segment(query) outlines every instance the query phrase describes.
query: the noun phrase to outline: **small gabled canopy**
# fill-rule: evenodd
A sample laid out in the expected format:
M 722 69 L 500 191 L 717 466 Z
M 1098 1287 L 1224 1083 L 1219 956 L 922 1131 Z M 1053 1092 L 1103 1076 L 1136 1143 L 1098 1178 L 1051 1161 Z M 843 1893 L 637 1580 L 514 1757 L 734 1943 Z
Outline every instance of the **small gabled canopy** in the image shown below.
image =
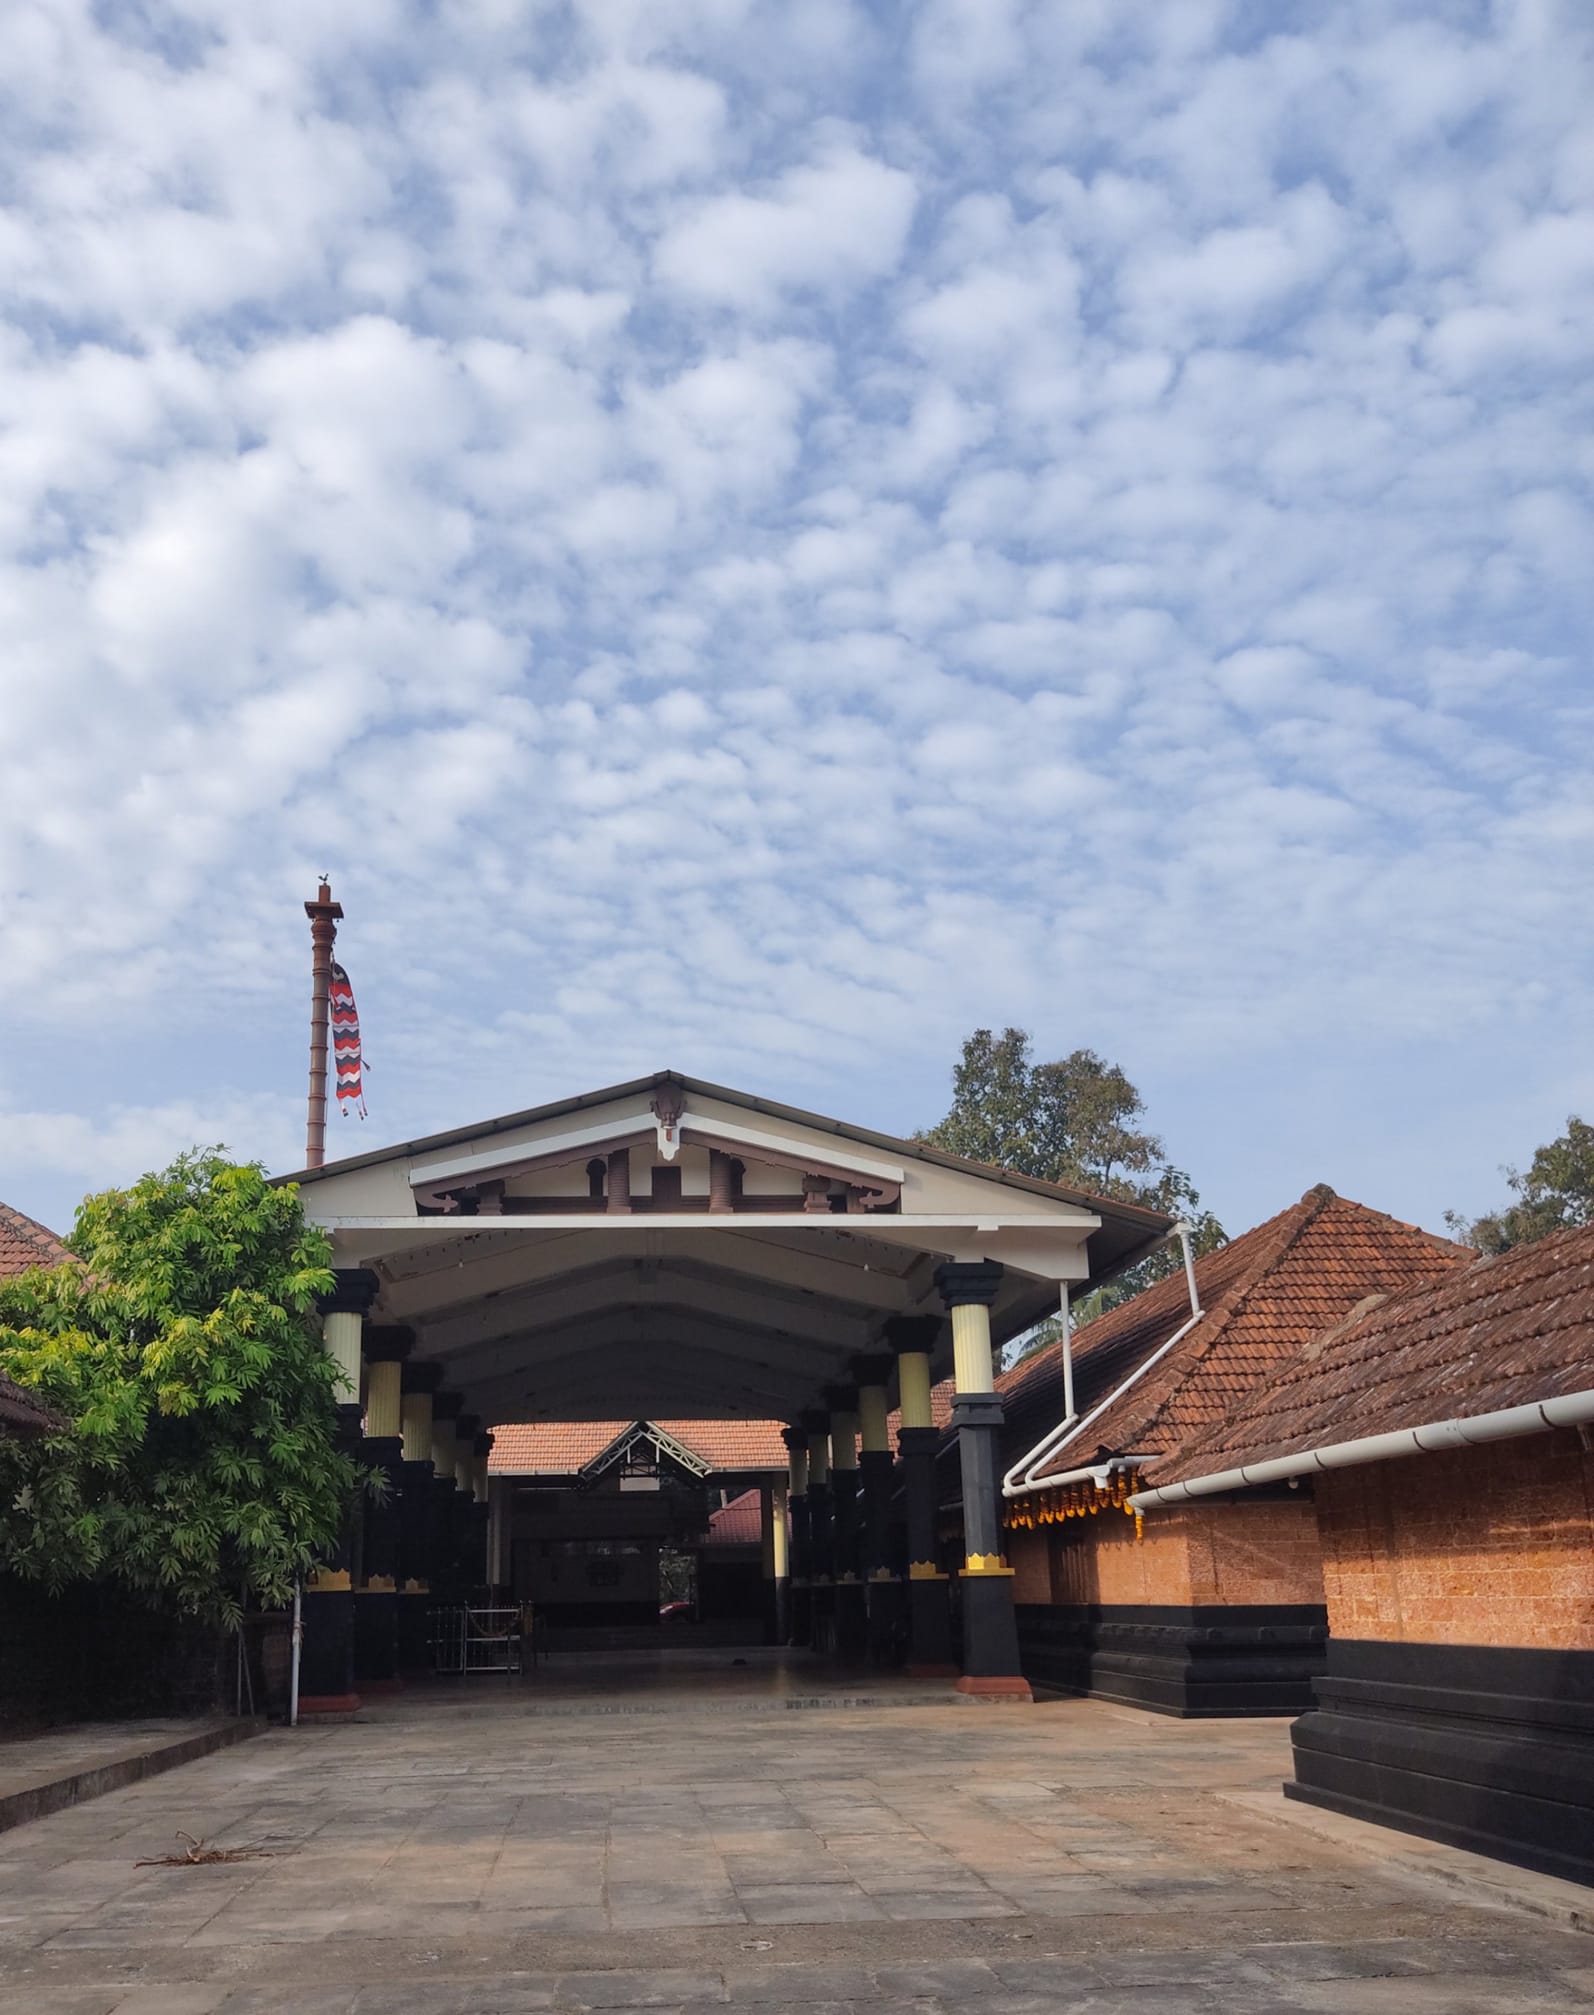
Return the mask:
M 664 1073 L 350 1159 L 298 1175 L 308 1216 L 330 1231 L 339 1267 L 370 1267 L 380 1284 L 375 1319 L 415 1331 L 414 1355 L 437 1361 L 485 1421 L 733 1417 L 789 1419 L 850 1376 L 855 1358 L 878 1351 L 889 1317 L 941 1312 L 934 1274 L 942 1260 L 997 1260 L 1004 1268 L 991 1319 L 1001 1342 L 1055 1311 L 1059 1298 L 1128 1265 L 1165 1235 L 1169 1219 L 681 1075 Z M 950 1368 L 950 1339 L 942 1338 L 934 1368 Z
M 637 1420 L 582 1466 L 583 1479 L 595 1480 L 617 1465 L 636 1463 L 639 1451 L 645 1452 L 655 1466 L 662 1460 L 670 1463 L 694 1479 L 701 1479 L 710 1473 L 713 1464 L 662 1428 L 646 1420 Z

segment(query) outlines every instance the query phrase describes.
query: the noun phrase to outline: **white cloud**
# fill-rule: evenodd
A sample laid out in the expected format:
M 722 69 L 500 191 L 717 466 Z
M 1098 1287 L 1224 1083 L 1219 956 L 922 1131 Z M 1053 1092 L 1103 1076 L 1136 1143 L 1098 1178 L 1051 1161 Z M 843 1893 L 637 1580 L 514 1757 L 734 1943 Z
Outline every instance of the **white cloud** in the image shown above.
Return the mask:
M 1401 1099 L 1406 1192 L 1370 1197 L 1413 1216 L 1488 1197 L 1499 1160 L 1528 1152 L 1481 1093 L 1474 1165 L 1457 1170 L 1453 1106 L 1531 1052 L 1536 1115 L 1584 1083 L 1563 1004 L 1589 982 L 1586 648 L 1594 175 L 1583 96 L 1589 27 L 1564 4 L 1457 20 L 1365 0 L 1284 34 L 1215 6 L 926 5 L 901 45 L 860 5 L 693 0 L 565 8 L 382 1 L 254 15 L 194 0 L 160 18 L 35 0 L 9 25 L 0 160 L 12 197 L 0 234 L 0 992 L 10 1093 L 0 1101 L 0 1183 L 26 1207 L 215 1136 L 289 1162 L 302 1048 L 302 896 L 331 867 L 377 1067 L 372 1128 L 398 1137 L 668 1061 L 898 1126 L 933 1118 L 955 1040 L 978 1019 L 1031 1023 L 1044 1047 L 1089 1040 L 1162 1088 L 1181 1155 L 1231 1218 L 1271 1209 L 1272 1134 L 1232 1126 L 1237 1083 L 1342 1080 L 1356 1099 L 1320 1096 L 1326 1165 L 1390 1173 L 1358 1113 Z M 1424 1068 L 1443 1116 L 1425 1134 L 1412 1087 Z
M 716 196 L 676 223 L 661 237 L 656 254 L 657 273 L 669 288 L 728 307 L 768 313 L 786 293 L 813 293 L 828 299 L 839 298 L 895 269 L 901 257 L 916 202 L 911 176 L 845 144 L 833 145 L 811 163 L 789 169 L 758 195 L 736 192 Z

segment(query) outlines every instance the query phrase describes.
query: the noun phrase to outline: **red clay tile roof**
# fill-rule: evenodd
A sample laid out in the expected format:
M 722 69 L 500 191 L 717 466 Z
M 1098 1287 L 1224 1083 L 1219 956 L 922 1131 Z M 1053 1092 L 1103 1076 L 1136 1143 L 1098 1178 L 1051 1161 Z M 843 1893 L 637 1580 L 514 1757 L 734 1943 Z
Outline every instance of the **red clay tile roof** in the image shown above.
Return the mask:
M 0 1277 L 17 1274 L 33 1267 L 53 1268 L 71 1257 L 66 1248 L 56 1236 L 45 1227 L 4 1203 L 0 1203 Z
M 600 1422 L 544 1422 L 495 1425 L 494 1444 L 489 1460 L 490 1474 L 574 1476 L 634 1423 L 631 1418 Z M 773 1470 L 785 1474 L 789 1457 L 781 1438 L 783 1423 L 776 1421 L 711 1420 L 659 1420 L 654 1424 L 709 1463 L 715 1471 Z
M 1290 1455 L 1327 1444 L 1501 1410 L 1594 1387 L 1594 1226 L 1570 1230 L 1447 1273 L 1436 1283 L 1393 1299 L 1314 1338 L 1246 1396 L 1225 1418 L 1151 1471 L 1149 1481 L 1160 1484 Z
M 1196 1274 L 1203 1315 L 1186 1337 L 1067 1446 L 1048 1469 L 1058 1474 L 1111 1453 L 1172 1454 L 1222 1420 L 1252 1387 L 1372 1292 L 1400 1293 L 1428 1283 L 1475 1258 L 1472 1251 L 1346 1199 L 1321 1184 L 1285 1211 L 1196 1262 Z M 1084 1327 L 1074 1342 L 1076 1403 L 1083 1416 L 1104 1401 L 1190 1318 L 1188 1290 L 1182 1269 Z M 1063 1416 L 1060 1350 L 1054 1346 L 1036 1359 L 1024 1360 L 1000 1381 L 1008 1405 L 1007 1461 L 1014 1462 Z
M 756 1489 L 744 1493 L 710 1516 L 706 1546 L 718 1547 L 761 1543 L 762 1536 L 760 1491 Z
M 52 1268 L 71 1257 L 64 1245 L 44 1226 L 0 1202 L 0 1277 L 18 1274 L 34 1267 Z M 0 1374 L 0 1429 L 16 1434 L 44 1433 L 63 1424 L 57 1416 L 11 1380 Z

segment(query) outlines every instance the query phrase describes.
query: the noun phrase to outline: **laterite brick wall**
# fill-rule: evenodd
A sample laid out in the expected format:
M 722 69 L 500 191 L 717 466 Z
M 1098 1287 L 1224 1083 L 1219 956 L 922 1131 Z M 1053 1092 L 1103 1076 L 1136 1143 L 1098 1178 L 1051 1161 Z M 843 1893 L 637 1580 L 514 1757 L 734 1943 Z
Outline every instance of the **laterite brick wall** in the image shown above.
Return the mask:
M 1594 1649 L 1594 1461 L 1571 1429 L 1509 1441 L 1327 1473 L 1315 1481 L 1331 1634 L 1341 1639 L 1575 1650 Z
M 1014 1599 L 1021 1604 L 1082 1605 L 1244 1605 L 1322 1603 L 1324 1595 L 1316 1521 L 1310 1496 L 1304 1492 L 1285 1498 L 1259 1498 L 1180 1507 L 1149 1515 L 1137 1543 L 1132 1519 L 1114 1511 L 1048 1528 L 1009 1534 L 1008 1557 L 1015 1570 Z

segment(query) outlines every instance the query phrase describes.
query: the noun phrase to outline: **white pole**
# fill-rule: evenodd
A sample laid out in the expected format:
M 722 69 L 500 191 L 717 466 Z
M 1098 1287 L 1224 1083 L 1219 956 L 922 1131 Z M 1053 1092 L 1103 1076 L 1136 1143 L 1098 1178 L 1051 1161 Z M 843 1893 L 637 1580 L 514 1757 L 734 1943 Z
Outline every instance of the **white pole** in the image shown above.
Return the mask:
M 302 1638 L 301 1581 L 296 1577 L 294 1585 L 291 1638 L 289 1727 L 297 1727 L 299 1702 L 300 1664 Z

